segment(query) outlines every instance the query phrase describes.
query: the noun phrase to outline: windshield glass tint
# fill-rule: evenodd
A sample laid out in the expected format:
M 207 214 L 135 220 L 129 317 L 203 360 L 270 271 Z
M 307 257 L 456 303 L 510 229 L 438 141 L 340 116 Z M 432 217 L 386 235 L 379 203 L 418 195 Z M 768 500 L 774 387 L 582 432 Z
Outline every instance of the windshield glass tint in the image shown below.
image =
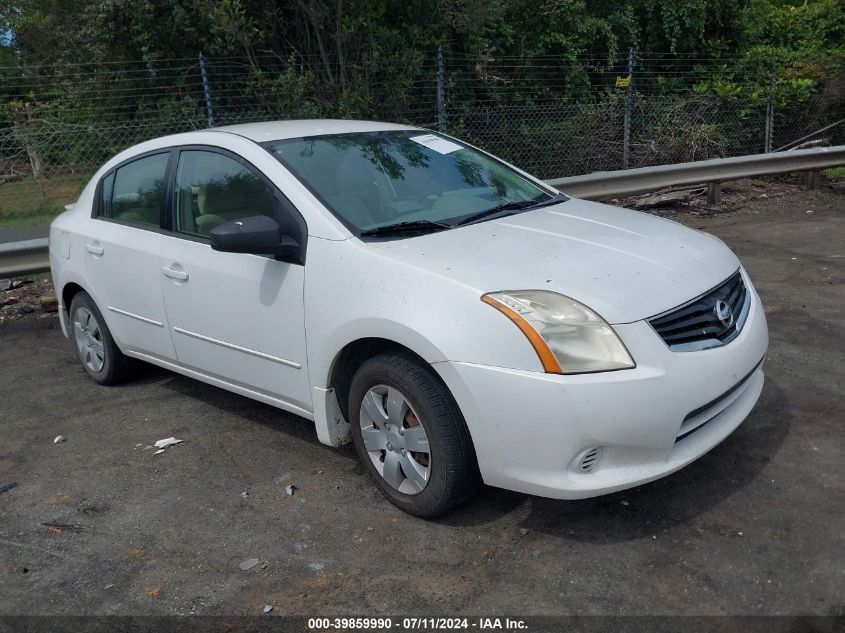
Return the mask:
M 267 148 L 326 204 L 350 228 L 359 232 L 397 223 L 426 221 L 455 224 L 463 218 L 497 207 L 550 199 L 551 195 L 511 169 L 475 150 L 434 134 L 414 130 L 347 134 L 284 140 L 266 144 Z

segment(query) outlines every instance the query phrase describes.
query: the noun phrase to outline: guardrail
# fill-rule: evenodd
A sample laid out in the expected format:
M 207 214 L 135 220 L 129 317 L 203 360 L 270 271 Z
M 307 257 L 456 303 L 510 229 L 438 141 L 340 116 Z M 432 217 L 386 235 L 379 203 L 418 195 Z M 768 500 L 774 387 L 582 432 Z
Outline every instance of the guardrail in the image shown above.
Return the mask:
M 48 248 L 49 240 L 44 238 L 8 243 L 0 243 L 0 278 L 19 276 L 49 271 L 50 267 L 49 262 Z
M 718 204 L 719 192 L 719 183 L 738 179 L 791 172 L 817 172 L 822 169 L 845 164 L 845 145 L 831 147 L 785 151 L 781 152 L 693 162 L 606 172 L 595 172 L 587 175 L 546 180 L 547 184 L 575 197 L 594 200 L 601 200 L 645 193 L 672 186 L 709 184 L 708 200 L 710 204 Z M 817 175 L 809 180 L 817 186 L 818 180 Z
M 772 153 L 606 172 L 597 172 L 585 175 L 547 180 L 548 184 L 574 197 L 593 200 L 602 200 L 650 192 L 673 186 L 708 184 L 708 204 L 718 204 L 720 196 L 720 183 L 745 178 L 791 172 L 809 172 L 808 185 L 818 187 L 818 170 L 845 164 L 845 145 L 833 147 L 795 150 Z M 47 238 L 0 244 L 0 278 L 49 271 L 48 242 Z

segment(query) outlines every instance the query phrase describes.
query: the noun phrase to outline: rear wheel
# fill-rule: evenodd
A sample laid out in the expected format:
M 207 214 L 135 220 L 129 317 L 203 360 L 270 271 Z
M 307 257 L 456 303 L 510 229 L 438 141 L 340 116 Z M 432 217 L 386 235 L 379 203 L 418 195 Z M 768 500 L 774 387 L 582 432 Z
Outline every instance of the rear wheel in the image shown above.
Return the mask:
M 397 353 L 384 353 L 368 360 L 358 370 L 350 383 L 349 412 L 356 451 L 380 489 L 397 507 L 416 516 L 432 517 L 447 511 L 461 502 L 478 487 L 479 477 L 468 430 L 455 401 L 431 369 L 408 355 Z
M 102 385 L 112 385 L 124 381 L 134 373 L 136 362 L 124 355 L 116 345 L 101 313 L 89 295 L 84 292 L 79 292 L 73 298 L 69 312 L 72 338 L 82 367 L 93 380 Z

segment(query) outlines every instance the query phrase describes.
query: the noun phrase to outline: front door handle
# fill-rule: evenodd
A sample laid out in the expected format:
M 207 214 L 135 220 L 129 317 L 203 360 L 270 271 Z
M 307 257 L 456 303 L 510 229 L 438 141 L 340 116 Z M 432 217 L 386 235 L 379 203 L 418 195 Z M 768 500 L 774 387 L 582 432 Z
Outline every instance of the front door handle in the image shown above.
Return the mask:
M 189 280 L 189 273 L 183 270 L 179 270 L 167 267 L 163 267 L 162 270 L 163 275 L 176 280 L 185 281 Z
M 102 256 L 104 253 L 104 249 L 96 243 L 87 243 L 85 247 L 87 251 L 93 255 L 98 256 Z

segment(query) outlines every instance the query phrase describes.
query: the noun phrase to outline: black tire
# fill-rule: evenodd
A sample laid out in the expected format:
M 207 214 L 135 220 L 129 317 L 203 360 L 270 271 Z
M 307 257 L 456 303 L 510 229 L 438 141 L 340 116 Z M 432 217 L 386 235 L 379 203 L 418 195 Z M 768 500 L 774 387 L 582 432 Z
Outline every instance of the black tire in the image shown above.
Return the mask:
M 117 346 L 100 311 L 90 296 L 85 291 L 80 291 L 72 299 L 69 312 L 69 323 L 71 339 L 83 369 L 94 381 L 101 385 L 114 385 L 125 381 L 135 374 L 138 362 L 124 355 Z M 87 364 L 85 356 L 76 339 L 76 317 L 80 310 L 84 310 L 91 314 L 96 321 L 98 332 L 95 338 L 102 343 L 103 355 L 102 366 L 98 371 Z
M 351 381 L 349 396 L 349 415 L 354 443 L 359 457 L 382 492 L 392 503 L 404 511 L 417 516 L 429 518 L 439 515 L 455 507 L 476 491 L 481 481 L 469 432 L 456 402 L 446 387 L 432 369 L 410 355 L 399 352 L 386 352 L 363 362 Z M 430 469 L 427 482 L 421 491 L 411 494 L 407 494 L 390 485 L 378 471 L 364 444 L 362 432 L 361 409 L 365 395 L 372 389 L 384 386 L 398 390 L 419 419 L 427 436 L 429 451 L 426 461 Z

